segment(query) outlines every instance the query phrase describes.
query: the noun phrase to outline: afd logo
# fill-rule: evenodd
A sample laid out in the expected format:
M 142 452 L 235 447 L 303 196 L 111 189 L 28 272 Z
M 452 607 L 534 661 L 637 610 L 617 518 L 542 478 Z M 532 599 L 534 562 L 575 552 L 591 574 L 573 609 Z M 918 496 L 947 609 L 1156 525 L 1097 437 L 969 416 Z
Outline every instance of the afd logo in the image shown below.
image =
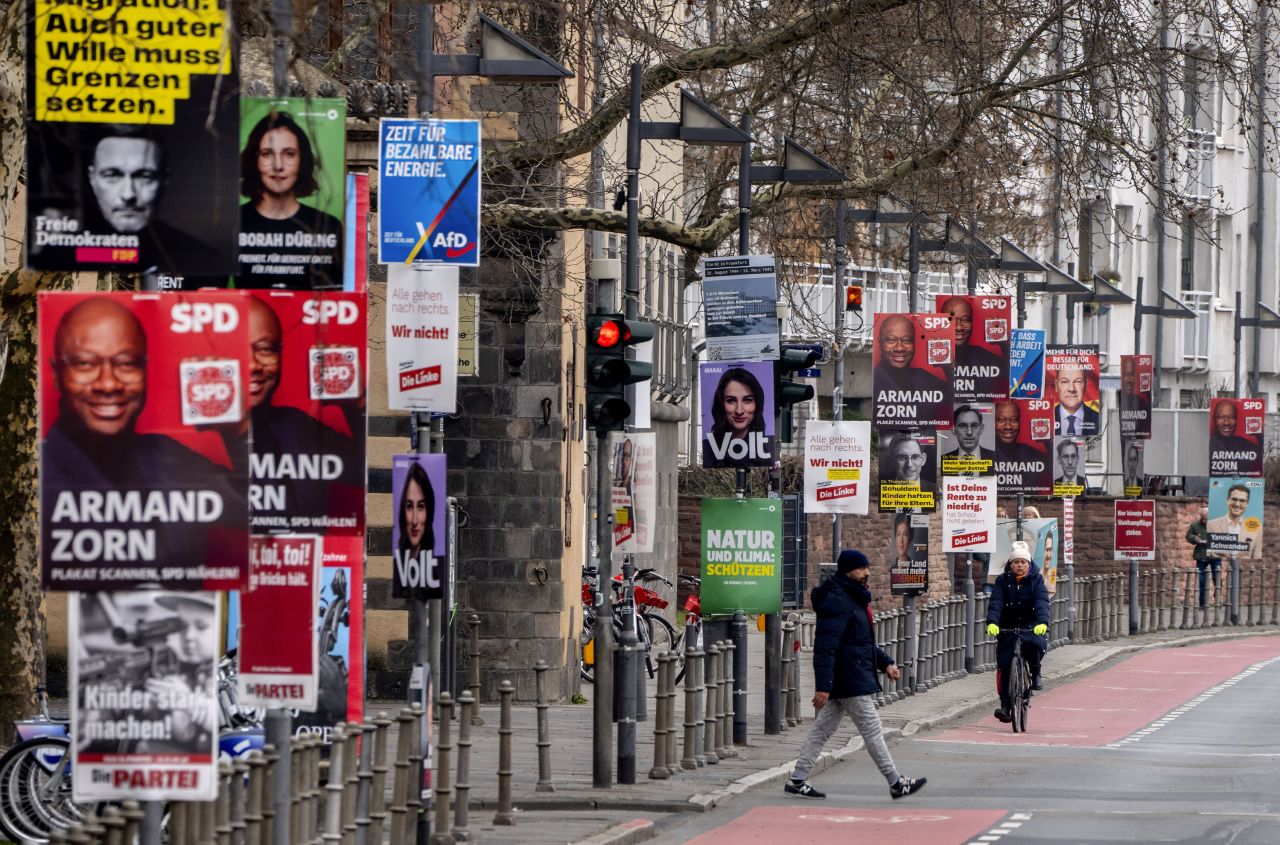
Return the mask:
M 455 231 L 440 231 L 435 233 L 430 242 L 431 249 L 438 254 L 439 250 L 444 250 L 445 258 L 452 259 L 462 257 L 476 248 L 476 242 L 470 240 L 467 233 Z

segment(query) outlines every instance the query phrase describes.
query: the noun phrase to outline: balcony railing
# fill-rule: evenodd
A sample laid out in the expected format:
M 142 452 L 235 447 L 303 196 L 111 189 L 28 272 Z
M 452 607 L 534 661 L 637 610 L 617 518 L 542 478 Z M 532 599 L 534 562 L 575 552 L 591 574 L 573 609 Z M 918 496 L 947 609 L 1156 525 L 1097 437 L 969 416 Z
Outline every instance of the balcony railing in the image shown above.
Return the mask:
M 1187 197 L 1210 203 L 1216 194 L 1215 166 L 1216 152 L 1216 133 L 1211 130 L 1196 130 L 1190 129 L 1185 131 L 1184 142 L 1187 155 L 1183 187 Z
M 1213 295 L 1210 291 L 1182 291 L 1179 296 L 1182 302 L 1197 314 L 1196 319 L 1173 321 L 1182 325 L 1181 350 L 1182 367 L 1192 369 L 1207 369 L 1209 365 L 1209 351 L 1211 331 L 1211 314 Z
M 798 337 L 830 337 L 832 332 L 834 281 L 831 265 L 788 263 L 783 271 L 787 279 L 791 306 L 791 332 Z M 863 286 L 864 291 L 862 325 L 854 318 L 846 322 L 845 340 L 852 343 L 868 343 L 872 337 L 874 318 L 877 313 L 900 313 L 908 311 L 910 274 L 904 270 L 851 265 L 846 272 L 846 284 Z M 918 277 L 918 305 L 921 310 L 932 309 L 934 296 L 967 292 L 965 275 L 922 270 Z

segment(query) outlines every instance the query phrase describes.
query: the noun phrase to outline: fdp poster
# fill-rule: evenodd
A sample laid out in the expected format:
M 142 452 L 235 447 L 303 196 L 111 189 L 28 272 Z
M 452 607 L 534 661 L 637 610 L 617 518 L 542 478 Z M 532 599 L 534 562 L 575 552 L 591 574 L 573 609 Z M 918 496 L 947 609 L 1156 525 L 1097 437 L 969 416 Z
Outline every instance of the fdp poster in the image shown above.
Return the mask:
M 1053 441 L 1052 405 L 1045 399 L 1007 399 L 994 403 L 995 451 L 995 474 L 1002 494 L 1047 494 L 1052 491 L 1053 467 L 1051 452 Z
M 1152 418 L 1151 414 L 1154 364 L 1152 354 L 1121 355 L 1121 381 L 1119 397 L 1120 421 L 1120 436 L 1146 439 L 1151 437 Z
M 239 113 L 235 31 L 225 2 L 157 4 L 67 3 L 60 0 L 35 0 L 28 6 L 26 54 L 27 135 L 27 267 L 38 270 L 81 270 L 211 276 L 234 274 L 236 268 L 237 192 L 235 180 Z
M 386 309 L 387 381 L 390 409 L 453 414 L 456 410 L 457 352 L 457 334 L 459 313 L 458 268 L 447 267 L 391 265 L 388 269 L 388 285 Z
M 1263 469 L 1263 445 L 1266 403 L 1264 399 L 1213 398 L 1210 406 L 1209 477 L 1261 477 Z
M 941 475 L 989 475 L 994 473 L 995 453 L 995 435 L 993 419 L 993 405 L 987 403 L 965 402 L 955 404 L 952 418 L 953 424 L 951 430 L 939 432 Z
M 1119 499 L 1114 502 L 1114 558 L 1118 560 L 1155 560 L 1156 528 L 1155 524 L 1156 512 L 1154 500 L 1127 500 Z
M 936 508 L 937 492 L 938 439 L 934 431 L 880 431 L 879 508 L 881 512 L 915 509 L 931 512 Z
M 1011 299 L 1007 296 L 982 296 L 938 295 L 936 311 L 951 316 L 955 330 L 955 354 L 953 386 L 956 402 L 990 401 L 1007 397 L 1009 390 L 1009 347 L 1011 324 Z
M 703 466 L 707 468 L 773 466 L 775 456 L 773 374 L 773 364 L 769 362 L 727 362 L 699 364 L 702 430 L 704 434 L 701 446 Z
M 865 421 L 834 422 L 810 420 L 806 425 L 804 477 L 805 513 L 837 513 L 865 515 L 868 511 L 870 478 L 871 440 L 870 423 Z
M 1045 334 L 1044 330 L 1015 328 L 1011 332 L 1011 338 L 1009 352 L 1009 377 L 1008 394 L 1011 398 L 1024 399 L 1038 399 L 1043 397 L 1045 374 Z
M 249 447 L 246 405 L 254 389 L 249 352 L 249 311 L 246 295 L 224 291 L 165 295 L 129 293 L 41 293 L 38 316 L 39 350 L 41 537 L 42 586 L 50 591 L 126 589 L 149 583 L 177 589 L 232 590 L 247 582 L 249 518 L 248 483 Z
M 238 287 L 302 290 L 342 290 L 344 286 L 345 140 L 345 100 L 326 98 L 242 98 L 240 122 L 241 142 L 239 179 L 241 199 L 240 215 Z
M 1123 495 L 1130 497 L 1136 497 L 1142 495 L 1145 483 L 1144 466 L 1144 449 L 1147 441 L 1134 437 L 1121 437 L 1122 472 Z
M 1099 353 L 1097 346 L 1053 346 L 1046 352 L 1046 373 L 1047 387 L 1045 398 L 1054 403 L 1053 412 L 1056 434 L 1071 436 L 1093 436 L 1100 433 Z
M 69 596 L 70 678 L 72 752 L 70 784 L 75 802 L 134 800 L 212 801 L 216 796 L 218 719 L 217 677 L 219 610 L 216 595 L 206 592 L 157 591 L 73 593 Z
M 918 595 L 928 591 L 928 548 L 929 532 L 927 515 L 905 512 L 901 512 L 895 515 L 893 523 L 893 543 L 890 555 L 890 579 L 891 595 Z
M 656 435 L 651 432 L 611 432 L 609 443 L 614 550 L 630 553 L 652 553 L 656 513 Z
M 443 594 L 447 560 L 446 514 L 447 510 L 446 456 L 442 454 L 404 454 L 393 456 L 392 469 L 393 516 L 391 541 L 393 564 L 392 595 L 398 598 L 409 596 L 420 599 L 441 598 Z
M 251 707 L 282 707 L 310 711 L 316 708 L 318 677 L 318 653 L 315 610 L 319 601 L 323 538 L 319 536 L 287 535 L 255 536 L 252 541 L 249 587 L 240 593 L 238 604 L 241 625 L 237 645 L 237 686 L 240 705 Z
M 1209 536 L 1209 550 L 1244 559 L 1261 559 L 1263 550 L 1264 480 L 1257 478 L 1212 478 L 1210 482 L 1207 529 Z
M 702 268 L 703 274 L 704 318 L 706 326 L 706 354 L 709 361 L 774 361 L 779 359 L 780 329 L 777 314 L 778 287 L 774 257 L 770 255 L 704 258 Z
M 378 218 L 380 264 L 427 263 L 475 266 L 479 264 L 481 156 L 480 122 L 476 120 L 386 119 L 380 120 Z
M 943 477 L 942 482 L 942 512 L 943 552 L 948 553 L 990 553 L 996 550 L 995 533 L 997 488 L 995 479 L 988 477 Z
M 912 428 L 949 429 L 952 425 L 953 404 L 952 369 L 955 334 L 951 318 L 946 316 L 914 314 L 877 314 L 874 321 L 875 337 L 873 357 L 874 424 L 877 429 L 903 429 Z
M 717 499 L 703 498 L 701 513 L 701 592 L 702 612 L 709 615 L 734 613 L 759 614 L 778 613 L 781 605 L 782 526 L 782 502 L 776 499 Z

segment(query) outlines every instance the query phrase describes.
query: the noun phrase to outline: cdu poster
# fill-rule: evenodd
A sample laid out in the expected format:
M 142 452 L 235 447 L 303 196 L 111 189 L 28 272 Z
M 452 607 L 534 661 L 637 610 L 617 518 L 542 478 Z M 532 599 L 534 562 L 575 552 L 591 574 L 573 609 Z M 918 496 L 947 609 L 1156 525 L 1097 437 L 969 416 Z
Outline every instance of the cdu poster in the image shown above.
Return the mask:
M 1257 478 L 1212 478 L 1210 482 L 1207 529 L 1210 551 L 1224 553 L 1229 556 L 1255 560 L 1263 558 L 1264 480 Z
M 782 526 L 782 502 L 777 499 L 717 499 L 703 498 L 701 514 L 701 592 L 702 612 L 707 615 L 730 614 L 741 611 L 747 614 L 777 613 L 781 606 Z
M 773 466 L 775 453 L 773 378 L 774 366 L 772 362 L 725 362 L 699 364 L 702 432 L 702 465 L 707 468 Z
M 400 119 L 385 118 L 380 121 L 378 199 L 379 264 L 424 263 L 479 266 L 481 154 L 480 121 L 472 120 Z
M 199 3 L 70 3 L 59 0 L 34 0 L 28 5 L 26 55 L 27 132 L 27 267 L 37 270 L 97 270 L 130 273 L 226 276 L 236 271 L 238 79 L 236 73 L 236 41 L 227 3 L 215 0 Z
M 804 512 L 809 513 L 841 513 L 867 515 L 870 481 L 871 439 L 870 424 L 866 421 L 834 422 L 810 420 L 806 425 L 804 476 Z
M 877 429 L 907 429 L 912 428 L 949 429 L 952 425 L 953 406 L 952 369 L 955 334 L 951 318 L 946 316 L 911 314 L 876 314 L 875 319 L 875 344 L 873 351 L 874 422 Z
M 1006 397 L 1009 392 L 1009 347 L 1011 320 L 1011 298 L 1007 296 L 991 296 L 938 295 L 936 312 L 951 316 L 955 332 L 955 355 L 953 383 L 956 402 L 989 401 Z

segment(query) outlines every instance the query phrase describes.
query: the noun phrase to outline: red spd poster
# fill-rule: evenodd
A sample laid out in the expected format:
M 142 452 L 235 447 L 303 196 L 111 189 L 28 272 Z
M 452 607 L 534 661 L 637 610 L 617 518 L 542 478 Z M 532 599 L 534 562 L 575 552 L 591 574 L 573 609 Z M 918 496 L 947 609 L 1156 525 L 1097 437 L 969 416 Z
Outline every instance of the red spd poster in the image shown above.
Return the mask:
M 254 447 L 249 461 L 251 526 L 255 533 L 286 531 L 311 534 L 362 533 L 365 521 L 365 409 L 367 362 L 367 325 L 364 298 L 357 294 L 265 290 L 251 292 L 248 306 L 250 361 L 248 392 Z
M 42 587 L 52 591 L 126 589 L 146 583 L 173 589 L 232 590 L 245 582 L 248 567 L 247 436 L 246 406 L 249 393 L 248 310 L 246 296 L 232 291 L 162 295 L 151 293 L 41 293 L 39 300 L 38 335 Z
M 240 602 L 242 623 L 238 647 L 238 691 L 240 704 L 255 707 L 278 707 L 314 710 L 316 706 L 318 647 L 316 632 L 317 608 L 320 601 L 320 570 L 322 559 L 322 538 L 317 536 L 272 535 L 252 538 L 251 565 L 248 589 L 241 592 Z
M 1053 430 L 1052 403 L 1041 399 L 1006 399 L 994 403 L 995 452 L 995 474 L 1002 494 L 1050 494 L 1053 486 L 1052 460 Z
M 1046 383 L 1045 398 L 1053 403 L 1053 416 L 1056 434 L 1066 436 L 1092 436 L 1100 434 L 1099 352 L 1096 346 L 1082 346 L 1076 347 L 1052 346 L 1046 354 Z
M 1154 367 L 1152 354 L 1121 355 L 1121 383 L 1119 396 L 1121 437 L 1151 438 L 1153 374 Z
M 1264 399 L 1214 398 L 1210 404 L 1209 477 L 1261 477 L 1263 468 L 1263 446 L 1266 404 Z
M 1151 560 L 1155 558 L 1155 502 L 1151 500 L 1127 500 L 1117 499 L 1114 503 L 1114 559 Z
M 951 316 L 955 332 L 953 387 L 956 402 L 989 401 L 1006 398 L 1009 392 L 1009 347 L 1011 319 L 1011 298 L 1007 296 L 986 296 L 938 295 L 936 312 Z
M 877 429 L 951 429 L 953 409 L 952 366 L 954 359 L 955 331 L 950 317 L 924 314 L 876 314 L 875 319 L 875 343 L 873 350 L 874 423 Z

